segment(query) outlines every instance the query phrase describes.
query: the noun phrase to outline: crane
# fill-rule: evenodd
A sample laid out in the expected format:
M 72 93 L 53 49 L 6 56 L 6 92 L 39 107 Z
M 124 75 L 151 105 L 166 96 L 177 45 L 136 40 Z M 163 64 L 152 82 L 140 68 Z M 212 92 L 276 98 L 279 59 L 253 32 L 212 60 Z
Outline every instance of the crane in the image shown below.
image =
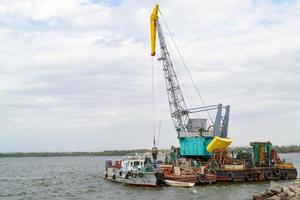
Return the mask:
M 156 56 L 156 35 L 158 35 L 161 56 L 157 59 L 162 62 L 170 111 L 171 117 L 179 139 L 180 147 L 180 155 L 183 157 L 196 157 L 201 156 L 208 157 L 212 156 L 211 152 L 214 148 L 223 147 L 227 147 L 232 141 L 227 137 L 229 117 L 230 105 L 224 106 L 221 104 L 188 109 L 177 78 L 173 64 L 167 47 L 158 15 L 159 11 L 159 6 L 156 4 L 150 17 L 151 54 L 152 57 Z M 207 127 L 207 119 L 201 118 L 190 118 L 189 114 L 194 113 L 208 111 L 210 110 L 217 110 L 216 118 L 212 126 L 212 131 Z M 225 109 L 225 114 L 222 118 L 222 110 Z
M 186 125 L 189 120 L 189 117 L 186 104 L 182 93 L 179 84 L 172 62 L 162 32 L 160 24 L 158 20 L 158 5 L 156 5 L 152 13 L 151 18 L 151 44 L 152 50 L 151 55 L 155 57 L 156 29 L 158 34 L 160 45 L 161 53 L 161 57 L 157 60 L 161 60 L 163 64 L 163 68 L 166 84 L 172 120 L 177 130 L 178 134 L 183 131 L 186 131 Z

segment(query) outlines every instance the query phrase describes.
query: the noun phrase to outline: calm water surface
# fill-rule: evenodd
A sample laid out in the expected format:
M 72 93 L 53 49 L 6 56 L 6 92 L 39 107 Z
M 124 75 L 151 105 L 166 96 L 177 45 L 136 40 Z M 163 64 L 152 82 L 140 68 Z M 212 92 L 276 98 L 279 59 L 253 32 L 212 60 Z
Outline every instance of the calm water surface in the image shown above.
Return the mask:
M 106 181 L 102 179 L 104 168 L 104 161 L 109 157 L 46 157 L 42 158 L 0 158 L 0 199 L 80 199 L 130 199 L 134 200 L 143 199 L 147 200 L 154 199 L 178 199 L 182 200 L 189 199 L 252 199 L 253 194 L 262 192 L 268 187 L 269 182 L 246 184 L 248 183 L 228 184 L 216 184 L 204 186 L 199 186 L 192 188 L 179 188 L 165 187 L 157 189 L 144 189 L 124 186 Z M 280 156 L 294 162 L 297 167 L 299 173 L 300 171 L 300 153 L 290 154 L 283 154 Z M 289 184 L 291 181 L 281 181 L 280 184 Z

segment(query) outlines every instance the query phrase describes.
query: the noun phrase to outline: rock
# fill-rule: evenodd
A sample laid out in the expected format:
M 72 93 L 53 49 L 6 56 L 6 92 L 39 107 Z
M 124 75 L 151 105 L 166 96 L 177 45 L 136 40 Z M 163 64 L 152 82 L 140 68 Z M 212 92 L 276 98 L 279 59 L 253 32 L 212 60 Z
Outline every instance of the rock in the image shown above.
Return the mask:
M 278 194 L 281 193 L 283 188 L 278 184 L 273 181 L 271 181 L 270 191 L 274 193 L 274 194 Z
M 282 192 L 281 194 L 280 192 L 280 196 L 282 200 L 287 200 L 288 194 L 286 192 Z
M 269 198 L 273 196 L 274 195 L 261 194 L 259 195 L 253 195 L 253 200 L 264 200 Z
M 297 196 L 292 192 L 288 191 L 290 192 L 283 192 L 279 195 L 281 195 L 281 199 L 285 200 L 289 200 Z
M 261 194 L 257 195 L 253 195 L 253 200 L 259 200 L 267 198 L 266 197 L 266 195 L 264 194 Z
M 289 187 L 283 187 L 283 193 L 281 193 L 283 198 L 288 199 L 290 199 L 295 196 L 295 193 L 290 190 Z
M 265 194 L 271 196 L 276 195 L 269 189 L 268 188 L 265 192 Z
M 289 200 L 294 197 L 296 196 L 296 194 L 290 191 L 288 191 L 287 193 L 286 191 L 287 197 L 288 200 Z
M 275 195 L 271 196 L 273 197 L 266 198 L 266 200 L 281 200 L 281 196 Z
M 289 191 L 289 188 L 285 186 L 283 187 L 282 188 L 282 192 L 285 192 Z
M 297 188 L 295 184 L 293 184 L 288 187 L 291 192 L 296 193 Z
M 253 199 L 262 200 L 262 199 L 267 200 L 300 200 L 300 194 L 298 197 L 297 194 L 297 185 L 294 184 L 287 187 L 285 187 L 281 186 L 273 181 L 271 181 L 270 188 L 268 189 L 266 189 L 265 193 L 264 193 L 260 195 L 255 195 L 254 194 Z

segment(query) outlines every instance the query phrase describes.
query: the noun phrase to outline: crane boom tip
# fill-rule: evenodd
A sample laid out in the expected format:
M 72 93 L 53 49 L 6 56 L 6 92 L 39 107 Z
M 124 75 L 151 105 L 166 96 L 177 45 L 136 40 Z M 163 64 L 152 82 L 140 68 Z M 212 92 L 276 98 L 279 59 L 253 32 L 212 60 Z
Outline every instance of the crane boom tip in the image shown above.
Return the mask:
M 151 14 L 150 20 L 150 24 L 151 40 L 151 56 L 155 56 L 156 52 L 155 54 L 156 48 L 155 50 L 156 44 L 156 21 L 158 18 L 158 13 L 159 7 L 157 3 L 154 7 L 154 8 Z

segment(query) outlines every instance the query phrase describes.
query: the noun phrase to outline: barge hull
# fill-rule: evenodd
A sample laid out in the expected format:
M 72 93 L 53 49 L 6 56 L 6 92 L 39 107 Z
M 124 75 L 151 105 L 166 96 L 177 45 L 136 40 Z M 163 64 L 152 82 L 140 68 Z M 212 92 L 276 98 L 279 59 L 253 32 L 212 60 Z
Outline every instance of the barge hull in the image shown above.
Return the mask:
M 253 181 L 273 180 L 277 180 L 284 179 L 282 180 L 292 179 L 296 179 L 297 177 L 297 171 L 295 168 L 289 169 L 279 169 L 267 167 L 261 167 L 259 168 L 245 169 L 233 170 L 221 169 L 215 170 L 217 175 L 217 181 L 232 182 Z
M 104 177 L 104 179 L 112 182 L 118 183 L 129 186 L 140 187 L 148 187 L 155 188 L 160 186 L 155 183 L 149 182 L 138 182 L 132 181 L 129 179 L 120 178 Z

